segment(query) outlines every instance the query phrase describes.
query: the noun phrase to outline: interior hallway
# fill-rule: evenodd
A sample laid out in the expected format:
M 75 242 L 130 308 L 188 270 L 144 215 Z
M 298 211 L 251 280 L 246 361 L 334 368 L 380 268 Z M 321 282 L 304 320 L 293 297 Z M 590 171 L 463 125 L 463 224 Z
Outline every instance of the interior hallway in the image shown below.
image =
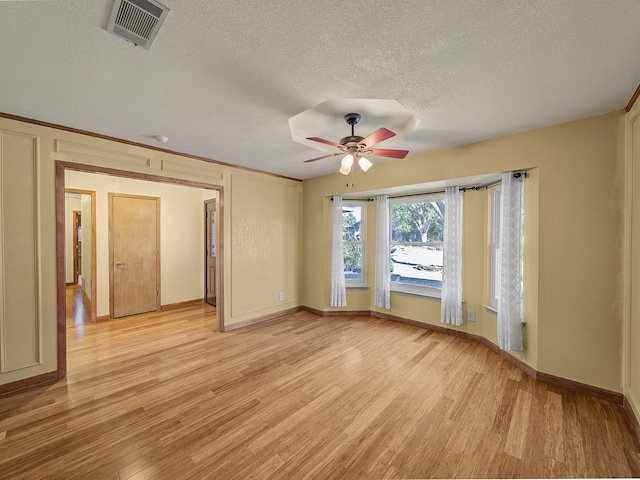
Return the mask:
M 91 305 L 89 299 L 84 295 L 80 285 L 66 285 L 66 320 L 67 328 L 75 326 L 80 326 L 91 321 Z

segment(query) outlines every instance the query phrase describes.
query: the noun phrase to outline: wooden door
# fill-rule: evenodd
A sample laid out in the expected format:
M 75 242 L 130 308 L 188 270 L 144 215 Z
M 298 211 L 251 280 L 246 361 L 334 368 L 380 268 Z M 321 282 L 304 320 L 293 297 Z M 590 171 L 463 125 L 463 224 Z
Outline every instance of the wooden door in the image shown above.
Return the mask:
M 117 194 L 109 193 L 110 256 L 110 297 L 111 317 L 115 318 L 158 310 L 160 293 L 159 276 L 160 272 L 159 241 L 159 210 L 160 198 Z
M 205 247 L 205 291 L 205 297 L 207 303 L 215 307 L 216 305 L 216 272 L 217 250 L 217 220 L 216 199 L 205 201 L 205 228 L 206 232 Z

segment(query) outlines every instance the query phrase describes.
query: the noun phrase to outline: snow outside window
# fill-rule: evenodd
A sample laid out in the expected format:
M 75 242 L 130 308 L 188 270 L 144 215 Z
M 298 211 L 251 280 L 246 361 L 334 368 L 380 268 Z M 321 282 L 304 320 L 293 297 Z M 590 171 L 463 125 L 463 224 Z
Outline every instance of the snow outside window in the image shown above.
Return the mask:
M 390 199 L 390 264 L 391 287 L 392 291 L 437 297 L 441 297 L 443 265 L 444 214 L 445 210 L 444 194 L 428 195 L 396 198 Z

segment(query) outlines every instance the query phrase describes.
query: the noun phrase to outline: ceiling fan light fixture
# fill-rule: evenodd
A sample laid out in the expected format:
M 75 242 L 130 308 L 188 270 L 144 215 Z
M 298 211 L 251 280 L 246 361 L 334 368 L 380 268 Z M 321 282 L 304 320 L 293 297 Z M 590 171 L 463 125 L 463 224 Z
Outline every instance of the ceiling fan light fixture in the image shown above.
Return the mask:
M 349 153 L 343 157 L 339 171 L 341 174 L 345 175 L 345 176 L 349 174 L 353 165 L 354 161 L 354 157 L 353 155 Z
M 367 158 L 363 157 L 359 157 L 358 162 L 359 167 L 364 171 L 362 172 L 366 172 L 371 168 L 372 164 Z
M 350 154 L 345 155 L 342 160 L 341 162 L 341 166 L 347 168 L 351 168 L 354 162 L 354 158 L 352 154 L 348 153 Z

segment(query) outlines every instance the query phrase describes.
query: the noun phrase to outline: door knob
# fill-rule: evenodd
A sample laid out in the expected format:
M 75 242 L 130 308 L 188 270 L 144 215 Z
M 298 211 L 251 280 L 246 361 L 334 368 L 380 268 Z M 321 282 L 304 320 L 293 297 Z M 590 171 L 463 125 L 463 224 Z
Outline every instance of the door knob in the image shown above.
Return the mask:
M 116 266 L 122 266 L 125 264 L 122 262 L 117 261 L 116 264 Z

